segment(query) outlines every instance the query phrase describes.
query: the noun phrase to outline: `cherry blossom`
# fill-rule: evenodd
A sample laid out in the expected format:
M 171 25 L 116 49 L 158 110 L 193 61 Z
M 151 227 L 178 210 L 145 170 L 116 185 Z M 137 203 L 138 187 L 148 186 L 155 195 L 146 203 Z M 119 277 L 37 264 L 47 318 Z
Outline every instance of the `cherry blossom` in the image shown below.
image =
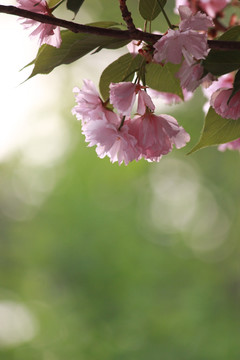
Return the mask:
M 20 18 L 21 23 L 25 29 L 29 29 L 33 28 L 33 30 L 30 34 L 30 37 L 34 38 L 35 37 L 38 39 L 39 45 L 46 44 L 59 48 L 61 44 L 60 28 L 57 26 L 49 24 L 41 23 L 37 21 L 30 19 L 26 19 Z M 46 1 L 44 0 L 17 0 L 18 4 L 18 7 L 27 10 L 41 14 L 53 16 L 50 10 Z
M 76 115 L 77 119 L 86 121 L 90 119 L 93 120 L 101 118 L 101 114 L 104 114 L 105 110 L 103 103 L 96 88 L 94 84 L 91 80 L 83 80 L 84 85 L 81 90 L 77 87 L 74 88 L 73 91 L 75 93 L 75 97 L 77 104 L 72 111 L 73 115 Z
M 218 13 L 224 9 L 229 2 L 230 4 L 230 0 L 199 0 L 198 3 L 198 7 L 203 11 L 207 13 L 210 17 L 215 18 L 217 14 Z M 191 5 L 190 1 L 186 0 L 176 0 L 176 3 L 174 11 L 176 13 L 178 13 L 178 10 L 179 6 L 183 5 L 186 6 L 191 7 Z
M 189 8 L 185 6 L 179 6 L 179 12 L 182 20 L 179 26 L 179 30 L 174 30 L 170 29 L 164 36 L 154 44 L 155 51 L 154 54 L 154 60 L 160 63 L 164 61 L 178 64 L 182 62 L 183 55 L 189 66 L 199 60 L 204 59 L 208 53 L 207 35 L 204 33 L 210 26 L 214 26 L 212 20 L 204 14 L 199 13 L 193 15 Z M 202 30 L 201 34 L 196 30 Z
M 237 139 L 233 141 L 223 144 L 219 145 L 218 148 L 219 151 L 224 151 L 228 149 L 231 150 L 236 150 L 240 151 L 240 138 L 238 139 Z
M 233 88 L 220 88 L 212 94 L 210 102 L 211 106 L 213 107 L 217 114 L 224 118 L 236 120 L 240 118 L 240 91 L 239 91 L 229 100 L 233 90 Z
M 127 122 L 120 127 L 121 120 L 119 116 L 112 112 L 113 117 L 115 117 L 115 121 L 111 122 L 104 116 L 98 121 L 91 120 L 87 123 L 83 129 L 83 133 L 86 138 L 86 142 L 89 142 L 89 146 L 97 145 L 96 150 L 97 153 L 100 158 L 109 157 L 111 162 L 113 163 L 117 161 L 120 165 L 124 162 L 126 166 L 130 162 L 134 160 L 138 160 L 140 156 L 139 150 L 137 146 L 137 142 L 136 138 L 129 133 L 128 129 Z
M 82 90 L 75 88 L 76 98 L 77 105 L 73 108 L 72 112 L 77 118 L 82 120 L 82 132 L 85 136 L 85 140 L 90 144 L 88 146 L 96 146 L 96 152 L 100 158 L 108 156 L 111 162 L 125 163 L 127 165 L 130 161 L 137 160 L 144 158 L 150 161 L 159 161 L 161 157 L 171 151 L 174 143 L 177 149 L 183 147 L 190 138 L 183 128 L 179 126 L 175 118 L 168 115 L 160 115 L 158 116 L 153 114 L 154 106 L 150 97 L 144 90 L 142 86 L 138 84 L 127 83 L 111 84 L 110 97 L 119 112 L 119 114 L 107 109 L 101 99 L 93 83 L 88 80 L 84 80 L 84 84 Z M 138 92 L 138 113 L 143 115 L 137 116 L 132 119 L 129 116 L 123 115 L 124 109 L 126 114 L 130 112 L 136 92 Z
M 203 67 L 198 63 L 193 64 L 189 66 L 187 62 L 185 61 L 184 60 L 180 69 L 176 74 L 176 76 L 180 79 L 180 83 L 182 87 L 186 89 L 188 91 L 193 92 L 200 84 L 205 83 L 206 83 L 206 87 L 210 85 L 213 79 L 213 77 L 209 74 L 208 74 L 204 77 L 202 77 L 203 73 Z
M 141 150 L 141 156 L 149 161 L 159 161 L 163 155 L 167 154 L 172 150 L 173 144 L 178 148 L 184 147 L 190 139 L 189 133 L 186 133 L 184 129 L 178 125 L 176 119 L 169 115 L 164 114 L 158 116 L 148 111 L 141 117 L 136 117 L 129 122 L 129 132 L 137 139 L 137 143 Z
M 215 18 L 218 12 L 222 11 L 230 1 L 231 0 L 200 0 L 199 5 L 207 14 L 213 18 Z
M 208 52 L 207 38 L 206 34 L 199 34 L 197 31 L 189 30 L 182 32 L 179 30 L 174 30 L 170 29 L 163 37 L 154 44 L 154 47 L 156 50 L 154 54 L 154 60 L 159 63 L 163 61 L 170 62 L 174 64 L 178 64 L 182 62 L 182 55 L 185 58 L 190 66 L 195 60 L 199 60 L 204 58 L 207 56 Z
M 220 88 L 232 88 L 234 78 L 232 73 L 231 73 L 221 76 L 208 87 L 202 87 L 203 94 L 207 97 L 208 101 L 204 104 L 203 109 L 205 113 L 207 113 L 209 109 L 210 105 L 210 99 L 213 93 L 219 89 Z
M 212 19 L 205 14 L 200 12 L 198 12 L 194 15 L 190 9 L 186 6 L 179 6 L 179 8 L 178 8 L 181 21 L 179 25 L 179 29 L 181 32 L 189 30 L 203 31 L 207 31 L 209 27 L 215 26 L 214 25 Z
M 138 84 L 134 84 L 130 82 L 122 82 L 118 83 L 110 83 L 110 103 L 117 109 L 119 113 L 125 116 L 130 115 L 137 95 L 138 93 L 138 105 L 137 112 L 142 115 L 144 114 L 147 106 L 153 111 L 155 107 L 149 95 L 145 92 L 144 87 Z

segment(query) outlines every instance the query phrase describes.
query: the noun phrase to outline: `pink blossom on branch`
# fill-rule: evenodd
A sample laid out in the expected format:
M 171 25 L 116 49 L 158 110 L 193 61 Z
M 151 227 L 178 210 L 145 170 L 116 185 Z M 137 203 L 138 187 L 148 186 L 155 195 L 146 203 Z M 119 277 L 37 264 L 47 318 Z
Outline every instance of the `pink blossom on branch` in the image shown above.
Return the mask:
M 190 66 L 195 60 L 199 60 L 204 58 L 207 56 L 208 52 L 207 38 L 206 34 L 200 34 L 194 30 L 189 30 L 182 32 L 178 30 L 172 30 L 170 29 L 166 35 L 165 35 L 159 40 L 154 44 L 155 51 L 154 56 L 154 60 L 159 63 L 164 62 L 162 61 L 170 62 L 174 64 L 181 64 L 182 60 L 183 55 Z
M 91 120 L 87 123 L 83 129 L 83 133 L 86 137 L 86 142 L 89 142 L 89 146 L 93 146 L 96 145 L 96 152 L 100 158 L 109 157 L 112 163 L 117 162 L 121 165 L 124 162 L 126 166 L 130 161 L 136 160 L 140 157 L 140 153 L 137 146 L 137 141 L 134 136 L 130 135 L 128 129 L 127 122 L 120 128 L 121 119 L 116 113 L 112 113 L 115 118 L 113 122 L 108 121 L 105 117 L 98 121 Z
M 26 19 L 20 18 L 21 23 L 25 29 L 29 29 L 33 28 L 33 30 L 30 34 L 30 37 L 34 37 L 38 38 L 39 45 L 46 44 L 59 48 L 61 44 L 60 28 L 57 26 L 49 24 L 41 23 L 37 21 L 30 19 Z M 17 0 L 18 4 L 18 7 L 27 10 L 37 13 L 52 16 L 51 12 L 46 1 L 44 0 Z
M 212 21 L 207 15 L 199 13 L 193 15 L 190 9 L 185 6 L 179 6 L 179 12 L 182 20 L 179 25 L 179 30 L 174 30 L 170 29 L 164 36 L 154 44 L 155 51 L 154 54 L 154 60 L 160 63 L 164 61 L 178 64 L 182 62 L 182 58 L 183 56 L 189 66 L 199 60 L 204 59 L 207 55 L 209 50 L 207 42 L 207 37 L 206 32 L 209 27 L 214 25 Z M 201 30 L 201 33 L 197 32 Z
M 205 83 L 207 87 L 208 86 L 210 85 L 213 79 L 213 77 L 209 74 L 203 77 L 203 67 L 198 63 L 193 64 L 189 66 L 186 61 L 183 61 L 182 65 L 180 69 L 176 74 L 176 75 L 180 80 L 181 87 L 185 88 L 188 91 L 193 92 L 200 84 L 204 84 Z
M 113 103 L 117 105 L 120 115 L 105 108 L 95 87 L 91 81 L 85 80 L 82 90 L 75 88 L 77 105 L 73 108 L 72 112 L 78 119 L 82 119 L 82 132 L 90 146 L 96 146 L 96 152 L 100 158 L 108 156 L 112 162 L 124 163 L 127 165 L 130 161 L 137 160 L 144 158 L 149 161 L 159 161 L 161 157 L 171 151 L 174 143 L 177 149 L 183 147 L 190 139 L 190 137 L 174 118 L 168 115 L 162 115 L 158 116 L 153 114 L 154 106 L 149 95 L 143 90 L 141 86 L 130 83 L 126 83 L 112 84 L 112 91 Z M 122 114 L 125 100 L 127 110 L 131 108 L 135 92 L 137 88 L 139 93 L 138 106 L 138 111 L 143 116 L 137 116 L 133 119 Z M 119 91 L 122 96 L 119 103 L 117 98 Z M 127 97 L 123 95 L 123 89 L 126 90 Z
M 210 102 L 211 106 L 213 107 L 217 114 L 224 118 L 236 120 L 240 118 L 240 91 L 239 91 L 229 100 L 233 90 L 233 88 L 221 88 L 212 94 Z
M 141 117 L 136 117 L 129 122 L 129 132 L 137 139 L 137 143 L 141 151 L 141 156 L 149 161 L 159 161 L 163 155 L 168 154 L 172 149 L 174 144 L 178 149 L 186 145 L 186 144 L 190 139 L 189 133 L 188 135 L 183 128 L 179 126 L 175 118 L 171 116 L 166 114 L 157 116 L 152 113 L 148 111 Z
M 90 119 L 92 120 L 99 119 L 100 114 L 104 114 L 105 110 L 103 103 L 96 88 L 94 84 L 91 80 L 83 80 L 84 85 L 81 90 L 77 87 L 74 88 L 73 91 L 75 93 L 75 97 L 77 104 L 72 110 L 73 115 L 76 115 L 77 119 L 86 121 Z
M 153 111 L 155 107 L 149 95 L 145 92 L 144 87 L 138 84 L 134 84 L 130 82 L 122 82 L 118 83 L 110 83 L 110 102 L 118 111 L 121 115 L 128 116 L 131 114 L 132 110 L 137 94 L 138 94 L 138 105 L 137 112 L 142 115 L 146 112 L 146 107 Z
M 203 93 L 208 100 L 204 105 L 203 109 L 205 113 L 207 113 L 209 109 L 210 105 L 210 99 L 213 93 L 219 89 L 222 88 L 231 88 L 233 87 L 233 83 L 234 77 L 232 73 L 230 73 L 221 76 L 208 87 L 202 87 L 202 89 Z
M 186 6 L 179 6 L 179 8 L 178 8 L 181 21 L 179 25 L 179 29 L 181 32 L 189 30 L 203 31 L 207 32 L 208 28 L 214 26 L 212 19 L 199 11 L 195 14 L 193 14 L 191 10 Z

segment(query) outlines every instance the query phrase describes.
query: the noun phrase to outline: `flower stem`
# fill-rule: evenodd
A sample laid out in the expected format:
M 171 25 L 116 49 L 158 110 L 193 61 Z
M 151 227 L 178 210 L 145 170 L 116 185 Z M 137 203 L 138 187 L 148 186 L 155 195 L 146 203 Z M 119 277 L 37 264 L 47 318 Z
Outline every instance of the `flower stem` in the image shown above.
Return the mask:
M 169 27 L 172 29 L 175 27 L 171 24 L 171 23 L 165 11 L 163 6 L 162 5 L 161 0 L 157 0 L 159 7 L 160 7 L 163 14 L 167 22 Z
M 126 116 L 123 116 L 121 122 L 120 126 L 119 126 L 118 130 L 120 130 L 124 123 L 125 119 Z

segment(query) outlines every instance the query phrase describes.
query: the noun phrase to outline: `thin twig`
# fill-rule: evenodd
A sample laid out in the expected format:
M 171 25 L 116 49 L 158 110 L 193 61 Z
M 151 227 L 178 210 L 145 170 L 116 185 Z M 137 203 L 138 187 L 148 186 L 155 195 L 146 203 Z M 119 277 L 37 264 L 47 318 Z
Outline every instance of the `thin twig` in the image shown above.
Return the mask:
M 162 37 L 161 35 L 153 34 L 146 32 L 141 31 L 137 29 L 131 31 L 127 30 L 118 30 L 102 28 L 91 26 L 79 24 L 74 22 L 68 21 L 51 16 L 47 15 L 40 14 L 32 12 L 12 6 L 0 5 L 0 13 L 4 13 L 18 16 L 31 19 L 43 23 L 51 24 L 57 26 L 67 29 L 75 33 L 85 33 L 121 39 L 137 40 L 141 40 L 153 44 Z M 208 40 L 208 44 L 211 49 L 220 50 L 240 50 L 240 41 L 230 41 Z

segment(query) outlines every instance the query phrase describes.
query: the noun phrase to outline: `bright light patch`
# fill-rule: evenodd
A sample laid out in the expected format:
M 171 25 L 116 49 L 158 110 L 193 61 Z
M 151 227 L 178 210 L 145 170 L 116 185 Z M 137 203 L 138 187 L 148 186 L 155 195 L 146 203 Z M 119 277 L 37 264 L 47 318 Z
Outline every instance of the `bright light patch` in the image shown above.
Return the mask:
M 37 325 L 36 320 L 33 315 L 27 307 L 23 305 L 16 302 L 8 301 L 1 301 L 0 304 L 0 347 L 13 347 L 25 342 L 29 341 L 33 339 L 37 332 Z

